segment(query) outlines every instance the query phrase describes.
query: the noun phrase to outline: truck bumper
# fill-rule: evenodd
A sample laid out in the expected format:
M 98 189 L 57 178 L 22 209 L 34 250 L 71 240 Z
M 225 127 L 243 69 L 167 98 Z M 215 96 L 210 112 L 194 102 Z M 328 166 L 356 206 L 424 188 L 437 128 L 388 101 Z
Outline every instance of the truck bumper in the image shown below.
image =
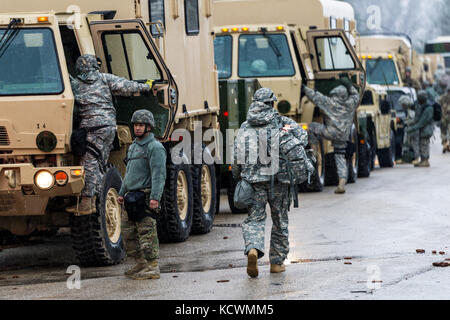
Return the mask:
M 45 168 L 35 167 L 31 164 L 2 164 L 0 167 L 0 216 L 18 216 L 45 215 L 48 199 L 57 196 L 75 196 L 79 195 L 84 187 L 84 171 L 83 167 L 55 167 Z M 49 173 L 54 177 L 56 173 L 60 172 L 67 174 L 67 182 L 53 180 L 53 184 L 45 190 L 41 189 L 36 185 L 35 178 L 40 171 L 45 171 Z

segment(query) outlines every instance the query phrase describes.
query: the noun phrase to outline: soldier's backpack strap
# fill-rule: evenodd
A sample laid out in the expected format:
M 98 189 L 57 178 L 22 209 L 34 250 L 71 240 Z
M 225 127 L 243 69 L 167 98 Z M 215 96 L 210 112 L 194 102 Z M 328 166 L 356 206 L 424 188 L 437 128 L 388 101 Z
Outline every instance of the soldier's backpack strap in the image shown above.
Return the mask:
M 128 158 L 128 153 L 127 156 L 124 160 L 125 163 L 127 163 L 132 160 L 145 159 L 149 160 L 148 159 L 148 146 L 150 142 L 150 141 L 143 145 L 144 146 L 146 147 L 146 152 L 145 156 L 134 157 L 132 158 Z M 135 148 L 135 144 L 132 144 L 130 147 L 130 151 L 132 154 Z

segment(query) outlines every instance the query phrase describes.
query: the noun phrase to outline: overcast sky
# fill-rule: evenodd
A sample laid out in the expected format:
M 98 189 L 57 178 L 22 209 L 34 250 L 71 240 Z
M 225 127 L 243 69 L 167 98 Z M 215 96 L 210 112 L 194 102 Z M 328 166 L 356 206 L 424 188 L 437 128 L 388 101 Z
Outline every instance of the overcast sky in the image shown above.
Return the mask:
M 450 36 L 450 0 L 348 0 L 344 0 L 352 5 L 355 10 L 358 31 L 361 33 L 366 33 L 370 31 L 368 25 L 373 29 L 379 21 L 380 31 L 389 32 L 405 33 L 409 35 L 416 50 L 422 52 L 426 41 L 431 40 L 439 36 L 446 35 Z M 381 19 L 377 21 L 374 7 L 376 5 L 379 9 Z

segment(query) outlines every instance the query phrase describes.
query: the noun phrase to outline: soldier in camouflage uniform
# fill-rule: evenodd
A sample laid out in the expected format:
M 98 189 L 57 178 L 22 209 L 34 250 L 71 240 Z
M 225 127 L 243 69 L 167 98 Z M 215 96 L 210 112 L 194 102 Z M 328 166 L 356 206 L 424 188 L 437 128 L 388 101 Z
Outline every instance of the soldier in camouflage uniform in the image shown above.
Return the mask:
M 126 276 L 136 280 L 151 279 L 160 279 L 160 271 L 158 263 L 159 259 L 159 243 L 157 233 L 157 222 L 151 215 L 153 211 L 159 209 L 165 183 L 166 175 L 166 151 L 162 144 L 158 141 L 150 131 L 155 125 L 153 114 L 147 110 L 137 110 L 132 117 L 132 122 L 136 139 L 130 147 L 127 156 L 127 165 L 126 172 L 119 195 L 119 203 L 124 203 L 124 197 L 128 192 L 139 191 L 145 191 L 147 205 L 142 216 L 136 217 L 128 213 L 128 219 L 123 218 L 123 232 L 128 256 L 135 259 L 136 265 L 129 270 L 125 272 Z
M 440 124 L 441 132 L 441 137 L 443 148 L 443 153 L 450 151 L 450 134 L 449 130 L 450 120 L 450 84 L 449 84 L 446 89 L 446 93 L 439 97 L 437 101 L 441 106 L 442 108 L 442 116 Z
M 96 57 L 92 55 L 82 55 L 77 59 L 76 68 L 78 74 L 76 78 L 71 78 L 71 84 L 76 103 L 79 109 L 79 115 L 81 119 L 80 128 L 85 128 L 87 132 L 87 144 L 89 147 L 85 155 L 81 157 L 81 165 L 84 166 L 86 185 L 82 192 L 80 203 L 72 207 L 65 209 L 69 212 L 77 212 L 81 215 L 95 213 L 96 204 L 96 195 L 100 193 L 104 165 L 107 163 L 116 133 L 116 113 L 113 103 L 113 95 L 130 96 L 136 93 L 150 93 L 152 85 L 151 80 L 144 84 L 128 80 L 109 74 L 100 73 L 98 63 Z
M 419 151 L 421 160 L 419 164 L 415 164 L 415 167 L 429 167 L 430 147 L 430 140 L 433 135 L 434 127 L 433 117 L 434 111 L 433 106 L 429 103 L 427 91 L 422 90 L 418 92 L 418 105 L 416 108 L 414 121 L 412 125 L 406 128 L 406 133 L 411 134 L 418 133 L 419 137 Z
M 347 140 L 349 139 L 356 109 L 360 100 L 360 96 L 358 92 L 353 86 L 351 82 L 348 78 L 343 77 L 341 80 L 342 85 L 335 87 L 330 93 L 330 98 L 303 85 L 303 89 L 306 95 L 321 111 L 324 117 L 324 124 L 314 122 L 309 125 L 308 132 L 311 144 L 317 144 L 321 138 L 331 140 L 333 147 L 339 180 L 339 184 L 335 192 L 339 194 L 345 193 L 345 185 L 347 181 L 348 171 L 346 156 L 346 152 Z
M 415 89 L 416 91 L 417 92 L 422 89 L 420 82 L 418 80 L 411 78 L 412 72 L 410 67 L 406 67 L 405 70 L 405 77 L 403 80 L 404 87 L 411 87 Z
M 264 244 L 266 213 L 266 204 L 269 203 L 273 222 L 270 246 L 270 273 L 285 272 L 284 262 L 289 251 L 288 230 L 288 211 L 290 206 L 289 185 L 277 182 L 274 175 L 277 174 L 270 164 L 263 164 L 258 157 L 257 163 L 250 163 L 249 156 L 258 154 L 258 150 L 254 150 L 247 142 L 245 136 L 251 132 L 256 134 L 256 140 L 269 138 L 267 144 L 270 157 L 271 161 L 277 156 L 273 150 L 273 145 L 277 142 L 270 139 L 282 130 L 290 130 L 295 137 L 301 141 L 304 148 L 308 143 L 307 132 L 298 126 L 296 122 L 284 116 L 280 116 L 274 108 L 274 103 L 277 99 L 271 89 L 263 88 L 258 90 L 255 94 L 247 115 L 247 120 L 241 126 L 235 142 L 235 163 L 232 167 L 233 178 L 236 180 L 245 179 L 254 187 L 254 202 L 250 209 L 249 214 L 242 227 L 245 246 L 245 253 L 248 259 L 247 272 L 250 277 L 258 277 L 257 260 L 265 255 Z M 236 161 L 239 155 L 245 155 L 245 160 L 243 164 Z
M 412 162 L 412 164 L 418 164 L 420 156 L 419 143 L 419 136 L 418 132 L 413 132 L 408 135 L 405 131 L 402 147 L 402 157 L 406 159 L 404 159 L 400 159 L 396 161 L 396 164 L 403 164 Z M 398 102 L 405 112 L 405 118 L 404 122 L 405 126 L 405 130 L 414 123 L 414 103 L 410 96 L 404 95 L 399 98 Z M 414 156 L 413 160 L 406 160 L 407 156 L 410 150 L 412 148 Z

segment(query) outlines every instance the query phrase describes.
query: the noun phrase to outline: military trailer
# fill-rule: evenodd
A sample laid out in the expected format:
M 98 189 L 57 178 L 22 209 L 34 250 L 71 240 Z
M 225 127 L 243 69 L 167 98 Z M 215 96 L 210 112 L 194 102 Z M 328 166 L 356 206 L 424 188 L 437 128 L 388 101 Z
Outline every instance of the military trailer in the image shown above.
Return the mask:
M 181 139 L 172 133 L 177 129 L 186 129 L 190 139 L 196 129 L 201 133 L 208 129 L 218 129 L 219 100 L 217 74 L 214 63 L 213 40 L 211 33 L 211 3 L 207 1 L 170 1 L 154 0 L 143 2 L 138 0 L 118 1 L 77 1 L 79 6 L 73 6 L 71 1 L 43 1 L 7 0 L 2 2 L 0 20 L 0 205 L 0 229 L 7 230 L 16 235 L 30 235 L 36 230 L 52 230 L 70 225 L 73 239 L 73 247 L 82 265 L 105 265 L 119 263 L 125 255 L 121 229 L 122 208 L 116 200 L 125 168 L 123 160 L 132 141 L 131 114 L 138 109 L 144 108 L 153 112 L 156 121 L 155 136 L 164 144 L 168 155 L 166 184 L 162 202 L 162 209 L 158 219 L 158 233 L 161 241 L 173 242 L 186 240 L 190 233 L 202 234 L 210 231 L 218 205 L 215 164 L 203 163 L 192 164 L 193 151 L 181 149 L 178 155 L 184 161 L 178 164 L 171 158 L 171 152 Z M 155 80 L 152 96 L 113 97 L 117 114 L 119 144 L 111 154 L 103 183 L 103 188 L 97 198 L 96 213 L 86 216 L 71 215 L 65 212 L 65 208 L 75 202 L 84 186 L 84 169 L 70 151 L 70 139 L 74 124 L 74 100 L 69 77 L 75 76 L 75 60 L 82 54 L 94 54 L 102 61 L 101 70 L 136 81 Z M 200 152 L 208 154 L 210 149 L 200 145 Z
M 395 164 L 395 160 L 401 158 L 402 145 L 404 134 L 404 112 L 397 100 L 403 95 L 409 95 L 415 102 L 417 94 L 413 88 L 404 87 L 403 81 L 406 67 L 411 67 L 412 78 L 420 81 L 423 74 L 418 57 L 414 53 L 409 39 L 404 36 L 392 35 L 366 35 L 360 37 L 360 57 L 367 73 L 367 84 L 363 100 L 357 114 L 367 114 L 367 126 L 372 148 L 370 163 L 372 168 L 377 155 L 380 167 L 391 167 Z
M 276 93 L 278 101 L 275 106 L 280 114 L 290 117 L 306 129 L 309 123 L 323 121 L 320 111 L 307 98 L 300 88 L 305 84 L 327 95 L 338 84 L 339 74 L 344 73 L 359 87 L 364 87 L 364 71 L 351 42 L 343 29 L 329 29 L 330 11 L 335 13 L 336 28 L 348 28 L 347 33 L 351 33 L 355 26 L 353 10 L 348 4 L 335 1 L 287 0 L 281 1 L 259 0 L 215 0 L 214 8 L 215 56 L 220 82 L 231 88 L 235 82 L 256 78 L 262 87 L 269 87 Z M 337 184 L 337 176 L 332 145 L 329 141 L 322 141 L 319 145 L 313 146 L 316 150 L 318 175 L 308 187 L 319 192 L 325 184 Z M 228 116 L 228 126 L 237 126 L 241 123 L 236 123 L 237 115 L 242 112 L 236 105 L 223 105 L 221 117 Z M 354 181 L 357 176 L 356 152 L 349 166 L 349 181 Z M 355 144 L 359 140 L 357 133 L 358 128 L 355 120 L 355 127 L 350 138 Z M 347 11 L 351 11 L 350 18 L 343 19 Z

